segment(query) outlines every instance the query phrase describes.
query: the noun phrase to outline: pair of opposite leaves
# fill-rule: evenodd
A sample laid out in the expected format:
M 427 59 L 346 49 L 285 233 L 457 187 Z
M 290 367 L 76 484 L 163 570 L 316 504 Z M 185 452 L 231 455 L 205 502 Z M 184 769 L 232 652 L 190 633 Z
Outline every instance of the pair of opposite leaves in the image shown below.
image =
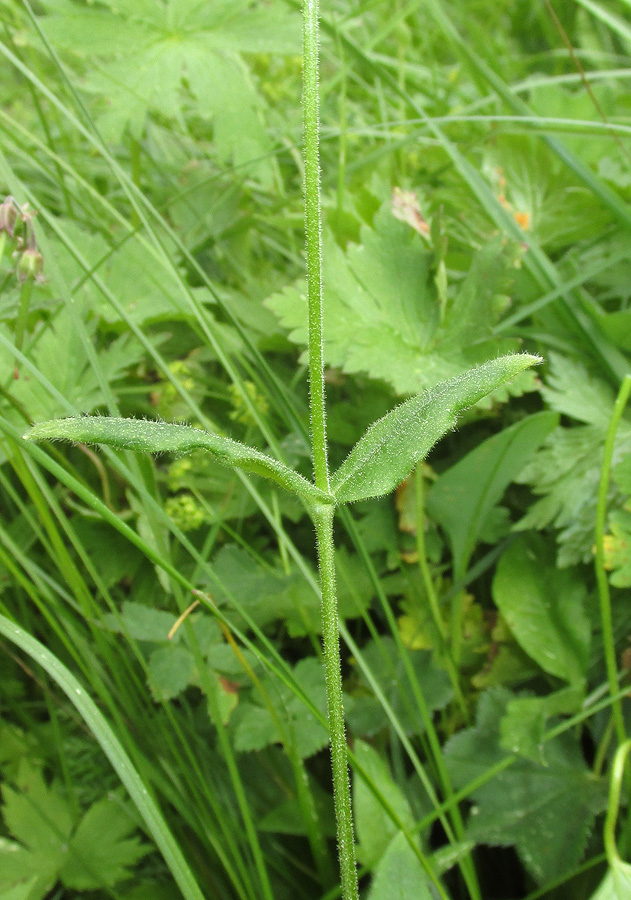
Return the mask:
M 114 448 L 155 453 L 165 452 L 184 453 L 200 449 L 210 451 L 219 463 L 269 478 L 300 497 L 310 510 L 381 496 L 390 492 L 407 477 L 418 462 L 425 458 L 435 443 L 455 425 L 458 413 L 471 406 L 525 369 L 542 361 L 539 357 L 526 354 L 517 354 L 497 358 L 467 371 L 407 400 L 370 426 L 330 480 L 330 493 L 325 493 L 294 470 L 259 451 L 239 442 L 190 426 L 145 420 L 86 416 L 54 420 L 36 425 L 23 436 L 28 440 L 65 440 L 84 443 L 105 444 Z

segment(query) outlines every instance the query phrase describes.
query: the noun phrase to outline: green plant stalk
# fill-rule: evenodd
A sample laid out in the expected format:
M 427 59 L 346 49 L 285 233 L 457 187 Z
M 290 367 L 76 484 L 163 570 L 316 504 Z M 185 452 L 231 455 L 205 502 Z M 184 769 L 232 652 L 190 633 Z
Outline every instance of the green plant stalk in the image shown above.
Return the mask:
M 329 484 L 324 376 L 323 336 L 322 262 L 319 143 L 319 0 L 303 0 L 303 87 L 306 257 L 307 269 L 309 376 L 310 394 L 310 420 L 315 484 L 322 492 L 329 493 Z M 359 900 L 344 719 L 333 535 L 334 507 L 316 504 L 312 511 L 317 540 L 320 577 L 326 688 L 331 750 L 335 814 L 343 900 Z
M 33 282 L 32 278 L 28 278 L 20 285 L 20 296 L 18 314 L 16 321 L 14 342 L 17 350 L 21 352 L 25 333 L 33 286 Z
M 599 596 L 602 628 L 602 636 L 607 674 L 611 697 L 615 696 L 619 691 L 615 647 L 612 628 L 612 619 L 611 602 L 607 573 L 605 567 L 604 541 L 609 481 L 617 429 L 631 391 L 631 375 L 626 375 L 618 392 L 606 437 L 599 488 L 596 517 L 595 538 L 596 549 L 595 558 L 595 565 Z M 626 736 L 621 701 L 619 699 L 612 703 L 612 713 L 619 745 L 625 744 Z
M 329 493 L 323 351 L 322 253 L 319 146 L 319 90 L 318 86 L 319 34 L 319 0 L 305 0 L 303 7 L 303 94 L 305 197 L 305 230 L 308 308 L 308 336 L 310 403 L 310 418 L 315 484 L 324 492 Z
M 335 814 L 343 900 L 358 900 L 358 890 L 346 741 L 343 704 L 337 601 L 335 571 L 333 532 L 334 510 L 325 505 L 314 516 L 317 539 L 322 601 L 322 627 L 325 661 L 325 671 L 332 765 Z
M 437 631 L 444 640 L 447 636 L 447 629 L 442 618 L 437 596 L 429 568 L 425 544 L 424 527 L 424 503 L 423 462 L 417 464 L 415 475 L 416 527 L 416 538 L 418 562 L 431 611 Z

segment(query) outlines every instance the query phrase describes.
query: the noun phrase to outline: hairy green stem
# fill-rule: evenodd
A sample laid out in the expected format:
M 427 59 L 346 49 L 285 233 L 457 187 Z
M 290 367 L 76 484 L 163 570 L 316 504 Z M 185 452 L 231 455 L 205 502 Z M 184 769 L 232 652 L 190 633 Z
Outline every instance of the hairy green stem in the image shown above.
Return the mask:
M 310 420 L 315 484 L 318 489 L 329 494 L 323 344 L 322 257 L 319 144 L 319 0 L 303 0 L 303 86 L 306 254 L 307 270 L 309 372 L 310 396 Z M 328 714 L 330 734 L 333 786 L 343 900 L 359 900 L 344 718 L 333 534 L 334 506 L 314 504 L 312 513 L 317 539 L 321 588 L 323 635 Z
M 333 527 L 334 511 L 326 505 L 313 516 L 317 536 L 322 598 L 322 617 L 328 714 L 330 734 L 335 813 L 343 900 L 358 900 L 358 885 L 356 869 L 354 841 L 343 705 L 334 554 Z
M 327 451 L 323 347 L 322 296 L 322 258 L 319 141 L 319 99 L 318 80 L 319 38 L 319 0 L 305 0 L 303 7 L 303 41 L 304 45 L 303 82 L 305 199 L 305 229 L 307 276 L 309 373 L 310 393 L 310 417 L 315 483 L 322 490 L 328 493 L 329 485 Z
M 596 518 L 595 539 L 596 548 L 595 561 L 596 575 L 599 593 L 603 643 L 608 681 L 611 697 L 615 696 L 619 690 L 609 585 L 605 564 L 604 541 L 609 481 L 617 429 L 631 391 L 631 375 L 627 375 L 623 380 L 616 399 L 607 434 L 601 471 Z M 625 743 L 626 735 L 621 703 L 619 699 L 612 703 L 612 713 L 619 745 Z

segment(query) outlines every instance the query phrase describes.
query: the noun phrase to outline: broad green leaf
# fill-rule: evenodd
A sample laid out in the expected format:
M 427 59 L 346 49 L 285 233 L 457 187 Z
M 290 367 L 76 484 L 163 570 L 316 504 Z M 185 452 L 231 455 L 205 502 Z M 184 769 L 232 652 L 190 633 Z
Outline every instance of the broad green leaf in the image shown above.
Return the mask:
M 12 891 L 22 889 L 28 884 L 28 890 L 25 895 L 25 900 L 41 900 L 49 894 L 57 879 L 57 872 L 62 860 L 61 853 L 52 855 L 49 848 L 42 850 L 30 850 L 18 843 L 10 841 L 4 838 L 0 838 L 0 897 L 4 898 L 6 893 L 11 897 Z M 37 873 L 34 878 L 32 873 Z
M 98 354 L 100 376 L 93 368 L 73 315 L 73 309 L 69 305 L 61 309 L 39 336 L 29 354 L 29 359 L 57 393 L 53 393 L 34 377 L 22 377 L 11 382 L 11 394 L 27 411 L 33 420 L 47 419 L 66 413 L 70 405 L 80 413 L 91 412 L 103 402 L 103 392 L 101 378 L 114 387 L 142 357 L 142 350 L 137 340 L 129 335 L 123 335 L 110 343 L 107 351 Z M 13 358 L 3 350 L 0 354 L 0 377 L 5 381 L 12 378 Z M 86 324 L 87 339 L 95 339 L 96 320 Z
M 538 357 L 521 354 L 498 358 L 435 386 L 430 390 L 406 401 L 371 426 L 355 446 L 331 480 L 331 489 L 338 503 L 350 502 L 387 494 L 406 478 L 416 464 L 426 456 L 437 441 L 455 425 L 458 413 L 475 403 L 519 373 L 540 361 Z
M 434 895 L 430 891 L 426 874 L 419 860 L 403 834 L 399 833 L 391 842 L 388 848 L 376 867 L 374 873 L 368 900 L 432 900 Z
M 237 717 L 238 721 L 235 737 L 235 747 L 242 751 L 258 750 L 282 740 L 283 736 L 289 741 L 295 743 L 296 750 L 301 758 L 306 758 L 323 749 L 329 742 L 328 731 L 299 698 L 286 686 L 270 676 L 262 680 L 263 687 L 273 706 L 273 710 L 268 707 L 244 703 L 240 705 Z M 294 667 L 294 677 L 312 703 L 326 716 L 326 692 L 323 667 L 315 657 L 306 657 Z M 284 736 L 280 734 L 279 727 L 283 730 Z
M 584 689 L 574 686 L 570 686 L 542 697 L 517 697 L 509 702 L 506 714 L 502 720 L 500 729 L 501 735 L 501 744 L 505 749 L 538 763 L 546 765 L 544 737 L 547 722 L 550 717 L 577 712 L 584 697 Z
M 384 808 L 380 800 L 370 789 L 363 779 L 357 776 L 354 779 L 354 810 L 358 845 L 357 850 L 358 859 L 365 865 L 372 867 L 382 858 L 391 842 L 401 831 Z M 356 757 L 370 782 L 381 794 L 406 828 L 411 829 L 414 823 L 413 816 L 407 799 L 392 778 L 386 763 L 376 750 L 364 741 L 357 741 L 354 748 Z
M 374 217 L 374 227 L 362 226 L 359 244 L 351 244 L 345 253 L 328 230 L 323 233 L 324 296 L 323 305 L 325 362 L 350 374 L 363 373 L 388 383 L 399 396 L 414 395 L 491 358 L 517 350 L 517 342 L 491 333 L 507 304 L 506 292 L 514 273 L 510 248 L 503 248 L 499 239 L 474 254 L 467 274 L 449 290 L 445 306 L 434 283 L 434 255 L 414 229 L 394 217 L 390 203 L 385 203 Z M 289 331 L 289 339 L 300 346 L 307 346 L 307 308 L 304 284 L 300 282 L 270 297 L 266 302 Z
M 308 634 L 320 634 L 322 628 L 320 599 L 303 575 L 296 572 L 288 574 L 278 563 L 275 567 L 263 566 L 242 549 L 231 544 L 222 548 L 213 559 L 213 571 L 221 585 L 209 584 L 215 603 L 231 605 L 231 598 L 237 598 L 253 622 L 262 627 L 279 620 L 283 622 L 291 637 L 301 637 Z M 339 614 L 343 620 L 360 617 L 371 603 L 374 589 L 361 560 L 341 547 L 336 554 Z M 241 616 L 231 607 L 230 618 L 235 627 L 248 627 Z
M 571 871 L 581 860 L 595 817 L 606 805 L 606 784 L 594 777 L 584 761 L 577 735 L 566 733 L 545 744 L 546 766 L 520 758 L 475 791 L 470 797 L 473 801 L 466 836 L 478 842 L 499 846 L 514 846 L 526 867 L 539 884 L 545 884 Z M 455 788 L 461 788 L 507 757 L 500 745 L 500 727 L 512 696 L 506 689 L 494 689 L 481 694 L 476 725 L 450 738 L 445 748 L 445 759 Z
M 298 16 L 278 1 L 253 10 L 248 2 L 239 0 L 229 5 L 215 2 L 209 4 L 171 0 L 167 3 L 149 4 L 150 10 L 143 9 L 147 4 L 111 4 L 111 9 L 87 9 L 68 5 L 39 20 L 52 45 L 69 50 L 78 61 L 89 60 L 86 75 L 78 81 L 83 90 L 106 99 L 105 110 L 96 121 L 103 138 L 119 142 L 127 127 L 138 140 L 142 136 L 148 114 L 153 111 L 172 119 L 183 119 L 186 113 L 212 120 L 215 132 L 214 150 L 222 162 L 251 163 L 249 172 L 271 185 L 274 170 L 267 155 L 273 149 L 260 115 L 266 105 L 239 53 L 300 53 L 300 25 Z M 197 102 L 191 105 L 191 93 Z
M 109 589 L 127 578 L 133 578 L 144 560 L 142 554 L 128 541 L 123 538 L 115 529 L 101 521 L 92 519 L 75 517 L 73 524 L 74 531 L 98 573 L 103 584 Z
M 130 419 L 86 416 L 87 417 L 60 419 L 34 426 L 23 438 L 30 440 L 64 440 L 86 443 L 102 443 L 115 448 L 150 453 L 185 453 L 200 449 L 208 450 L 220 464 L 272 479 L 286 489 L 298 494 L 305 502 L 331 504 L 333 499 L 318 489 L 303 477 L 283 464 L 250 447 L 230 439 L 190 426 L 154 421 Z
M 583 579 L 575 571 L 557 569 L 550 549 L 541 536 L 533 535 L 529 539 L 523 538 L 510 545 L 499 561 L 493 583 L 493 598 L 507 625 L 522 648 L 544 671 L 573 683 L 578 683 L 585 677 L 589 663 L 590 623 L 585 610 L 587 590 Z
M 73 827 L 73 817 L 70 807 L 59 792 L 45 783 L 41 770 L 37 768 L 28 760 L 24 760 L 20 767 L 17 782 L 17 791 L 5 784 L 2 790 L 3 802 L 2 814 L 7 827 L 13 836 L 30 849 L 61 846 L 68 840 Z
M 397 717 L 402 728 L 407 735 L 422 734 L 425 729 L 410 687 L 406 672 L 406 668 L 393 638 L 385 637 L 378 641 L 371 641 L 361 650 L 365 663 Z M 374 736 L 388 725 L 389 720 L 381 704 L 374 695 L 364 675 L 360 672 L 358 676 L 358 688 L 345 702 L 349 729 L 354 736 Z M 445 708 L 453 696 L 453 691 L 447 674 L 433 663 L 431 652 L 423 650 L 408 650 L 409 660 L 417 682 L 421 687 L 426 706 L 431 712 Z
M 104 620 L 112 631 L 119 632 L 123 631 L 129 638 L 142 641 L 166 642 L 170 631 L 177 618 L 174 614 L 139 603 L 131 601 L 124 601 L 122 607 L 120 618 L 112 614 L 106 614 Z
M 624 863 L 616 862 L 608 871 L 600 885 L 589 900 L 627 900 L 631 895 L 631 865 Z
M 33 876 L 33 877 L 21 882 L 14 887 L 4 890 L 0 894 L 0 900 L 34 900 L 34 891 L 39 876 Z M 0 864 L 2 864 L 2 843 L 4 839 L 0 839 Z
M 454 562 L 454 576 L 457 581 L 464 576 L 472 553 L 492 512 L 509 484 L 515 479 L 526 463 L 558 423 L 558 415 L 553 412 L 541 412 L 523 420 L 488 439 L 440 476 L 428 495 L 427 508 L 430 515 L 449 536 Z
M 273 568 L 260 565 L 252 556 L 232 543 L 220 549 L 213 559 L 213 572 L 219 583 L 208 585 L 214 600 L 219 606 L 226 604 L 230 606 L 231 598 L 237 598 L 251 620 L 261 628 L 279 620 L 286 622 L 291 634 L 296 636 L 311 633 L 318 633 L 321 627 L 320 621 L 319 598 L 299 573 L 288 574 L 278 566 Z M 239 628 L 247 627 L 246 622 L 234 609 L 230 610 L 231 621 Z
M 190 651 L 184 647 L 178 646 L 168 646 L 153 651 L 149 659 L 149 683 L 154 699 L 161 701 L 170 700 L 182 692 L 189 684 L 193 675 L 194 667 L 194 658 Z
M 0 840 L 0 890 L 14 887 L 36 871 L 37 877 L 29 882 L 28 900 L 43 897 L 59 879 L 68 887 L 79 889 L 97 889 L 114 885 L 132 875 L 129 868 L 150 851 L 151 847 L 130 836 L 138 826 L 122 803 L 111 798 L 103 798 L 91 806 L 75 830 L 75 819 L 61 792 L 54 784 L 49 787 L 44 781 L 41 770 L 26 760 L 21 765 L 18 780 L 19 792 L 5 785 L 3 789 L 4 804 L 2 812 L 7 827 L 22 844 Z
M 294 793 L 287 799 L 286 794 L 287 785 L 283 785 L 283 790 L 281 802 L 264 815 L 262 819 L 257 822 L 257 826 L 261 831 L 279 834 L 304 836 L 307 832 L 308 828 L 305 818 L 304 809 L 301 805 L 298 797 Z M 319 824 L 323 834 L 328 838 L 335 838 L 335 821 L 333 805 L 331 796 L 317 780 L 309 777 L 309 787 L 313 797 Z
M 614 894 L 615 900 L 626 900 L 631 894 L 631 865 L 621 862 L 616 862 L 613 867 L 613 874 Z
M 170 321 L 187 318 L 191 310 L 183 296 L 176 272 L 164 264 L 157 263 L 155 259 L 139 241 L 131 240 L 123 241 L 119 231 L 115 229 L 108 242 L 101 232 L 83 227 L 72 219 L 60 219 L 57 226 L 68 242 L 69 247 L 56 236 L 51 242 L 62 276 L 68 284 L 76 285 L 73 295 L 75 306 L 87 307 L 105 321 L 117 327 L 127 322 L 147 327 L 149 323 L 164 320 Z M 107 286 L 109 293 L 115 297 L 120 305 L 118 310 L 99 289 L 92 278 L 86 278 L 86 272 L 93 271 Z M 78 260 L 69 248 L 76 249 L 80 255 Z M 103 355 L 103 363 L 107 362 L 107 355 Z
M 610 385 L 604 381 L 593 376 L 584 365 L 574 359 L 551 352 L 549 360 L 549 370 L 545 383 L 541 388 L 541 393 L 550 408 L 578 422 L 607 428 L 613 409 L 615 395 Z
M 66 887 L 78 890 L 93 890 L 106 887 L 111 887 L 133 875 L 131 867 L 153 849 L 149 845 L 143 844 L 137 836 L 132 836 L 138 826 L 124 805 L 116 799 L 105 797 L 92 805 L 80 822 L 69 844 L 65 862 L 60 871 L 61 880 Z

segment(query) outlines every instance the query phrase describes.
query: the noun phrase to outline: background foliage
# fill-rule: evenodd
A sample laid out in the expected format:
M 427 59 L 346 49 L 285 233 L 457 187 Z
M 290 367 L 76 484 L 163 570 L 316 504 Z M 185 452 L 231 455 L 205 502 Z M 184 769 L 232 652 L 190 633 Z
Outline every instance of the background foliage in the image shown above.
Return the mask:
M 408 396 L 500 354 L 525 348 L 547 360 L 476 406 L 391 498 L 357 503 L 338 517 L 336 531 L 347 713 L 362 891 L 367 900 L 591 898 L 606 871 L 602 834 L 611 759 L 631 723 L 627 691 L 631 649 L 631 421 L 623 415 L 613 441 L 604 548 L 613 617 L 608 626 L 594 569 L 598 491 L 615 400 L 631 354 L 629 92 L 631 40 L 627 1 L 562 0 L 557 3 L 328 0 L 323 4 L 322 95 L 325 226 L 325 353 L 332 462 L 336 467 L 374 419 Z M 208 455 L 146 457 L 123 451 L 26 447 L 20 437 L 30 424 L 58 416 L 101 413 L 187 422 L 248 443 L 312 478 L 308 445 L 302 214 L 299 5 L 291 0 L 98 0 L 0 0 L 0 195 L 16 198 L 0 211 L 0 611 L 46 645 L 93 698 L 170 824 L 206 898 L 335 898 L 336 874 L 318 596 L 311 524 L 299 502 L 272 484 L 215 466 Z M 2 639 L 0 658 L 0 900 L 76 897 L 167 900 L 177 888 L 132 804 L 75 708 L 42 668 Z M 620 873 L 612 868 L 597 897 L 622 900 Z M 619 851 L 628 859 L 631 835 L 623 791 Z M 616 696 L 606 672 L 606 647 L 614 650 L 620 689 Z M 194 599 L 202 600 L 169 639 L 173 625 Z

